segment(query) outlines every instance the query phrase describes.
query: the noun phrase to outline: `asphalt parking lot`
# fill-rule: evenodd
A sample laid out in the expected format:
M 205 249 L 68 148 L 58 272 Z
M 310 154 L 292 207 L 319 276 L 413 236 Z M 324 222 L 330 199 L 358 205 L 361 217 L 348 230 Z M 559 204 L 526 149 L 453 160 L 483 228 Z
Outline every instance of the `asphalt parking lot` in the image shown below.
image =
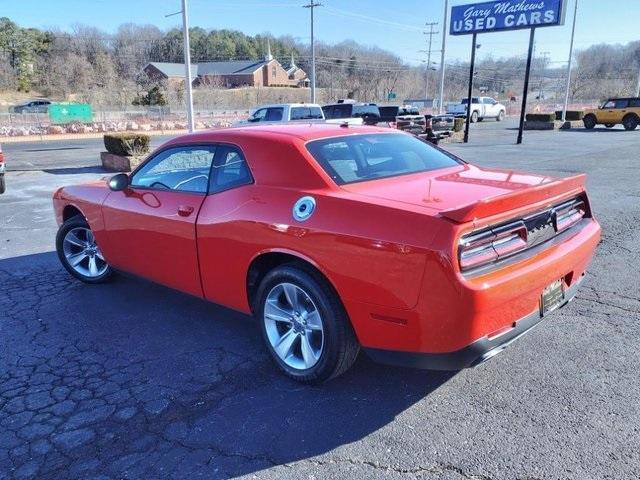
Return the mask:
M 620 129 L 526 132 L 524 145 L 515 146 L 514 120 L 501 123 L 487 121 L 472 127 L 470 144 L 444 145 L 447 149 L 476 164 L 565 176 L 586 171 L 592 204 L 603 229 L 603 238 L 585 284 L 574 301 L 492 360 L 476 368 L 453 374 L 382 367 L 361 356 L 353 369 L 339 379 L 319 387 L 305 387 L 284 379 L 269 363 L 256 327 L 248 317 L 150 283 L 122 276 L 103 286 L 88 286 L 73 280 L 60 266 L 54 252 L 55 225 L 49 196 L 57 186 L 105 176 L 98 166 L 99 139 L 2 145 L 8 162 L 7 193 L 0 197 L 0 478 L 64 479 L 246 478 L 281 478 L 596 479 L 640 479 L 640 348 L 640 277 L 637 272 L 640 249 L 639 131 L 629 132 Z

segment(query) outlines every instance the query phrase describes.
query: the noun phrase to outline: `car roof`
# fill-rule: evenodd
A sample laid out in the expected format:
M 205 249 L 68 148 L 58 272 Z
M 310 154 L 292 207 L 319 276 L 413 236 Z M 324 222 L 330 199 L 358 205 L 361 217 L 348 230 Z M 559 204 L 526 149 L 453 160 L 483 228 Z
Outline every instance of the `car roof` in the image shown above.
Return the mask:
M 316 104 L 308 103 L 283 103 L 279 104 L 271 104 L 261 105 L 255 108 L 255 110 L 257 110 L 265 108 L 270 108 L 287 107 L 285 106 L 292 107 L 316 107 L 320 108 L 320 105 Z
M 356 134 L 377 133 L 402 133 L 397 130 L 381 127 L 353 125 L 343 126 L 339 124 L 315 123 L 303 123 L 293 124 L 286 123 L 282 124 L 272 124 L 232 127 L 205 131 L 184 135 L 171 140 L 170 144 L 186 142 L 195 142 L 200 141 L 204 142 L 229 141 L 230 137 L 236 135 L 243 137 L 251 136 L 256 137 L 267 137 L 275 135 L 292 137 L 304 141 Z

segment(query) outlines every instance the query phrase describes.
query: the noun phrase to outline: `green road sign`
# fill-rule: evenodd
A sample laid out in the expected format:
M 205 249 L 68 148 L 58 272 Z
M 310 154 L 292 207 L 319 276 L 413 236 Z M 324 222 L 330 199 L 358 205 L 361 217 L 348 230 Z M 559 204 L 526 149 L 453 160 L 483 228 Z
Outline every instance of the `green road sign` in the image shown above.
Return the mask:
M 81 123 L 91 123 L 93 120 L 93 114 L 91 104 L 54 103 L 49 106 L 48 111 L 49 117 L 52 124 L 66 124 L 78 122 Z
M 396 99 L 397 95 L 396 92 L 390 91 L 388 94 L 388 100 L 392 100 Z

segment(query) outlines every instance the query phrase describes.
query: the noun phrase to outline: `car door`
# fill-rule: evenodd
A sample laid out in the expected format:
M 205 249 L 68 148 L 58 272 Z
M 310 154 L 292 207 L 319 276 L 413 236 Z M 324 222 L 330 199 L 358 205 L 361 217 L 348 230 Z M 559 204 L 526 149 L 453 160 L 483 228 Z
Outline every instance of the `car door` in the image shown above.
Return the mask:
M 629 103 L 629 99 L 619 99 L 615 101 L 614 110 L 615 113 L 613 115 L 615 119 L 615 123 L 621 123 L 624 117 L 628 111 Z
M 497 117 L 498 115 L 498 108 L 497 103 L 493 98 L 487 97 L 486 97 L 483 102 L 485 106 L 485 114 L 483 114 L 487 117 Z
M 610 100 L 605 102 L 601 109 L 597 112 L 596 116 L 597 116 L 598 123 L 608 124 L 609 123 L 616 123 L 616 119 L 615 102 L 614 100 Z
M 129 187 L 122 191 L 111 191 L 102 205 L 107 241 L 101 248 L 109 263 L 115 268 L 136 274 L 165 285 L 198 296 L 202 295 L 197 253 L 195 224 L 201 206 L 208 190 L 210 173 L 216 147 L 212 145 L 185 145 L 169 147 L 155 154 L 131 175 Z

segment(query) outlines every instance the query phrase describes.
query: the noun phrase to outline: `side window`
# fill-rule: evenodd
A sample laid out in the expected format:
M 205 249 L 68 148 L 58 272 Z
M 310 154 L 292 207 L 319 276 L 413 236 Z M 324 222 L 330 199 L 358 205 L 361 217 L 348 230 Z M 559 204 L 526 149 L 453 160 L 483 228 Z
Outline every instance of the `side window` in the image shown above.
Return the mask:
M 272 77 L 275 78 L 276 78 L 277 74 L 277 70 L 275 64 L 272 68 Z
M 337 119 L 347 118 L 351 117 L 352 111 L 351 105 L 347 104 L 340 104 L 338 105 L 334 105 L 333 110 L 333 114 L 332 118 Z
M 283 117 L 283 109 L 282 107 L 278 107 L 276 108 L 268 108 L 266 113 L 265 120 L 266 121 L 281 121 Z
M 210 171 L 215 152 L 215 146 L 182 146 L 168 149 L 161 152 L 150 160 L 132 176 L 131 183 L 132 187 L 138 187 L 162 190 L 170 190 L 197 193 L 206 193 L 208 188 Z
M 629 106 L 633 108 L 637 108 L 640 107 L 640 99 L 631 99 L 630 102 Z
M 253 179 L 245 159 L 242 153 L 238 148 L 230 146 L 219 146 L 215 157 L 209 191 L 213 193 L 219 192 L 240 186 L 252 183 Z
M 330 119 L 334 118 L 333 115 L 333 107 L 331 106 L 324 106 L 323 105 L 322 110 L 326 119 Z
M 322 119 L 323 117 L 322 111 L 321 108 L 316 106 L 317 107 L 310 107 L 309 110 L 309 117 L 307 118 L 314 119 Z
M 263 108 L 256 111 L 252 116 L 252 121 L 259 122 L 264 120 L 268 110 Z
M 309 108 L 305 107 L 293 107 L 291 110 L 291 120 L 296 120 L 309 119 L 310 117 L 310 112 Z
M 616 109 L 620 109 L 627 108 L 629 104 L 629 101 L 625 99 L 623 100 L 616 100 L 615 103 L 615 107 Z
M 605 109 L 613 109 L 615 106 L 615 102 L 611 100 L 605 103 L 602 108 Z

